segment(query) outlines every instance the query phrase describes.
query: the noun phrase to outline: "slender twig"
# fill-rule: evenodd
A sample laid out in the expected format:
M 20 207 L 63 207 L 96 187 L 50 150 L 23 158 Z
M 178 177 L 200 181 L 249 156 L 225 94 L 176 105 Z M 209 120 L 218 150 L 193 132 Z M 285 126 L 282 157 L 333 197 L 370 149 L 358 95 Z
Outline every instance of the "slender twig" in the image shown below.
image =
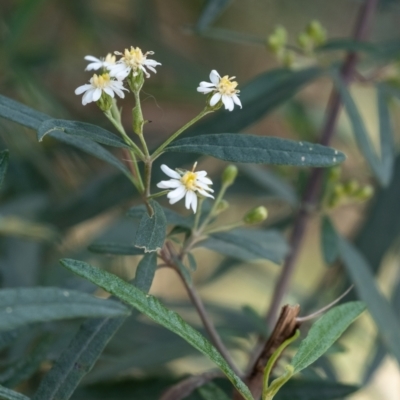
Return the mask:
M 267 323 L 269 327 L 273 327 L 280 307 L 283 299 L 287 292 L 299 253 L 311 215 L 310 209 L 314 209 L 318 201 L 323 179 L 323 169 L 313 169 L 307 185 L 303 199 L 304 206 L 298 212 L 289 241 L 291 251 L 286 259 L 280 276 L 274 291 L 270 308 L 267 317 Z M 327 145 L 329 144 L 334 134 L 341 106 L 340 94 L 333 88 L 326 113 L 327 117 L 321 135 L 320 144 Z M 371 20 L 376 11 L 378 0 L 366 0 L 361 9 L 356 23 L 354 35 L 355 40 L 362 41 L 366 39 Z M 347 56 L 343 65 L 341 73 L 343 81 L 348 84 L 352 79 L 358 58 L 357 53 L 351 52 Z

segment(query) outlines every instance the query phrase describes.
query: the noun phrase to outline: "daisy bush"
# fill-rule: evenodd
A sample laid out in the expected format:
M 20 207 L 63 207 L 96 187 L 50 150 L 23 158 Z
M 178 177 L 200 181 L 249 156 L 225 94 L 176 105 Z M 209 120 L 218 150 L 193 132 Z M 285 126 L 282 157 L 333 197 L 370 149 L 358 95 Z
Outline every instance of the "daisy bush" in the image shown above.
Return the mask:
M 231 61 L 229 71 L 206 70 L 202 81 L 193 83 L 192 90 L 200 105 L 196 114 L 153 146 L 145 130 L 153 115 L 144 115 L 142 103 L 148 80 L 163 72 L 163 61 L 152 51 L 145 51 L 136 45 L 97 56 L 87 55 L 81 65 L 88 78 L 75 83 L 75 99 L 83 113 L 91 107 L 109 124 L 110 130 L 87 122 L 56 119 L 2 96 L 0 100 L 0 115 L 36 131 L 39 142 L 46 143 L 49 138 L 64 142 L 96 157 L 119 171 L 126 191 L 133 194 L 125 208 L 127 220 L 133 222 L 112 242 L 100 239 L 89 245 L 87 261 L 78 260 L 86 255 L 74 250 L 74 258 L 62 258 L 60 263 L 70 278 L 74 274 L 90 283 L 80 291 L 49 287 L 14 289 L 0 295 L 0 330 L 11 331 L 10 336 L 0 336 L 0 351 L 15 332 L 28 324 L 47 324 L 64 319 L 74 319 L 77 329 L 68 333 L 70 341 L 61 352 L 53 352 L 44 334 L 28 364 L 15 363 L 4 372 L 0 368 L 0 397 L 9 400 L 30 400 L 13 389 L 23 388 L 22 379 L 9 378 L 15 371 L 17 377 L 28 375 L 43 353 L 52 355 L 33 386 L 33 400 L 68 400 L 99 358 L 110 339 L 122 328 L 126 337 L 137 337 L 139 355 L 144 342 L 152 341 L 152 351 L 165 362 L 172 351 L 182 351 L 175 343 L 175 334 L 185 341 L 190 349 L 209 360 L 200 376 L 185 377 L 164 391 L 161 400 L 181 400 L 196 391 L 204 399 L 265 400 L 301 397 L 306 385 L 315 398 L 330 399 L 346 396 L 357 389 L 341 382 L 325 380 L 335 375 L 324 355 L 367 306 L 361 300 L 338 304 L 349 290 L 328 305 L 313 305 L 314 313 L 300 317 L 300 305 L 283 305 L 306 229 L 312 217 L 321 218 L 322 250 L 325 262 L 332 265 L 341 258 L 364 301 L 375 295 L 386 312 L 375 312 L 374 318 L 389 324 L 390 333 L 382 338 L 392 346 L 397 341 L 396 324 L 370 273 L 366 262 L 354 246 L 337 232 L 329 213 L 340 205 L 364 201 L 373 195 L 372 186 L 341 177 L 340 165 L 346 158 L 345 153 L 329 146 L 342 102 L 351 120 L 359 146 L 376 178 L 382 185 L 389 184 L 393 165 L 392 142 L 381 133 L 381 157 L 377 157 L 347 86 L 354 71 L 356 49 L 372 53 L 371 47 L 359 45 L 366 27 L 360 26 L 360 34 L 352 42 L 328 41 L 326 28 L 313 20 L 298 37 L 297 45 L 290 44 L 287 31 L 279 25 L 267 39 L 267 47 L 285 67 L 262 74 L 244 85 Z M 243 263 L 266 260 L 275 265 L 282 265 L 282 271 L 272 289 L 270 309 L 264 318 L 250 308 L 228 314 L 232 329 L 220 329 L 219 321 L 215 322 L 197 289 L 198 282 L 193 279 L 194 270 L 205 271 L 207 262 L 199 248 L 205 248 L 225 257 L 216 274 Z M 328 118 L 318 143 L 240 132 L 274 107 L 292 96 L 304 85 L 322 75 L 330 77 L 335 86 L 328 108 Z M 194 327 L 161 299 L 149 294 L 155 274 L 161 268 L 178 278 L 188 297 L 201 325 Z M 251 200 L 245 188 L 250 179 L 271 188 L 290 205 L 290 213 L 278 221 L 274 210 L 266 207 L 264 195 Z M 93 265 L 101 256 L 133 256 L 135 278 L 129 280 Z M 254 164 L 279 166 L 288 176 L 295 167 L 301 201 L 293 190 L 265 170 L 257 169 Z M 380 83 L 377 88 L 381 131 L 390 126 L 388 106 L 389 88 Z M 351 50 L 342 68 L 336 62 L 328 67 L 318 66 L 320 53 L 332 49 Z M 88 196 L 92 209 L 116 194 L 112 177 L 106 195 Z M 228 204 L 229 195 L 236 189 L 241 192 L 241 211 Z M 5 176 L 9 156 L 6 150 L 0 153 L 0 184 Z M 145 334 L 126 325 L 130 317 L 148 326 Z M 37 228 L 34 223 L 23 229 L 14 221 L 13 228 L 27 233 Z M 114 371 L 113 366 L 104 369 L 96 379 L 102 380 Z M 393 48 L 373 51 L 383 60 Z M 169 330 L 173 339 L 164 341 L 165 329 Z M 360 21 L 373 11 L 363 9 Z M 81 202 L 72 203 L 78 216 Z M 148 361 L 145 351 L 139 363 Z M 112 400 L 105 386 L 103 395 Z M 105 356 L 97 365 L 113 358 Z M 87 293 L 100 288 L 96 296 Z M 252 335 L 242 332 L 245 325 Z M 364 7 L 372 7 L 369 0 Z

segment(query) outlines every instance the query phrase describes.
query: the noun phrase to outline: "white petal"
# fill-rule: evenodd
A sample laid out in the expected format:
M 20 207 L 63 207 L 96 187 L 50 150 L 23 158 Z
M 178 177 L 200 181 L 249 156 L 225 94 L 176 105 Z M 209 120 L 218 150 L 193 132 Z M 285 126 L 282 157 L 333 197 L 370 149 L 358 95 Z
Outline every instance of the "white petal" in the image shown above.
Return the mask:
M 169 189 L 176 188 L 180 186 L 182 186 L 182 184 L 181 182 L 177 180 L 172 179 L 168 181 L 162 181 L 157 184 L 157 187 L 164 189 Z
M 210 81 L 214 84 L 218 84 L 220 80 L 220 76 L 216 70 L 212 70 L 210 74 Z
M 193 208 L 193 202 L 196 202 L 195 206 L 197 206 L 197 197 L 195 193 L 193 191 L 189 190 L 188 190 L 186 194 L 185 203 L 185 207 L 188 209 L 190 209 L 191 205 Z
M 207 172 L 205 171 L 196 171 L 196 175 L 198 178 L 205 177 L 207 174 Z
M 154 60 L 150 59 L 146 59 L 144 63 L 143 64 L 147 66 L 153 66 L 153 67 L 158 65 L 162 65 L 162 64 Z
M 156 69 L 151 66 L 147 65 L 146 64 L 146 68 L 147 68 L 152 71 L 152 72 L 157 73 Z
M 85 56 L 84 59 L 88 61 L 99 62 L 101 62 L 101 60 L 93 56 L 87 55 L 89 56 Z
M 215 87 L 215 84 L 208 82 L 203 81 L 201 82 L 200 82 L 199 86 L 202 87 Z
M 85 93 L 82 98 L 82 104 L 85 105 L 93 101 L 93 94 L 95 90 L 96 89 L 92 88 L 85 92 Z
M 198 87 L 197 90 L 198 92 L 206 94 L 211 92 L 215 89 L 214 88 Z
M 95 101 L 99 100 L 102 94 L 102 89 L 98 88 L 96 88 L 93 94 L 93 98 L 92 96 L 93 101 Z
M 215 106 L 221 99 L 221 94 L 218 92 L 214 94 L 211 98 L 210 102 L 210 106 Z
M 198 176 L 197 174 L 197 181 L 207 185 L 212 185 L 213 183 L 210 179 L 204 176 Z
M 207 186 L 207 185 L 200 182 L 197 182 L 196 184 L 196 188 L 199 190 L 203 190 L 211 192 L 214 192 L 214 190 Z
M 235 103 L 242 108 L 242 104 L 239 98 L 235 93 L 232 97 L 232 98 L 234 102 Z
M 223 95 L 222 98 L 222 100 L 225 106 L 225 109 L 229 109 L 227 110 L 232 111 L 234 108 L 234 103 L 231 97 L 226 95 Z
M 202 190 L 198 190 L 199 193 L 205 197 L 213 198 L 214 200 L 214 196 L 213 196 L 205 191 Z
M 167 165 L 163 164 L 161 166 L 162 171 L 168 176 L 175 179 L 179 179 L 179 181 L 181 177 L 178 172 L 175 171 L 168 167 Z
M 167 197 L 169 198 L 169 202 L 170 204 L 174 204 L 180 200 L 185 196 L 186 192 L 186 189 L 183 185 L 168 193 Z
M 102 90 L 104 90 L 104 92 L 113 98 L 114 98 L 114 91 L 110 88 L 112 87 L 106 87 Z
M 88 64 L 86 68 L 85 67 L 85 71 L 96 70 L 97 70 L 103 67 L 103 63 L 101 62 L 95 62 Z
M 76 89 L 75 92 L 76 95 L 79 95 L 93 87 L 89 84 L 85 84 L 81 86 Z

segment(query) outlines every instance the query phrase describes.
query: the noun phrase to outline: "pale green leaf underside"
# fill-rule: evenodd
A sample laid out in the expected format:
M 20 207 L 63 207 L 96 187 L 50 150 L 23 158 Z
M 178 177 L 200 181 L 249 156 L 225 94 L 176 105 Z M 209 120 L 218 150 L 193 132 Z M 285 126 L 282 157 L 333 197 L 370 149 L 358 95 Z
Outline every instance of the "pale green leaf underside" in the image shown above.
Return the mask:
M 330 310 L 314 323 L 308 333 L 307 337 L 301 342 L 297 352 L 291 363 L 295 370 L 295 373 L 299 372 L 314 362 L 324 354 L 336 341 L 345 331 L 349 326 L 366 308 L 365 303 L 357 301 L 348 303 L 335 307 Z
M 236 374 L 232 371 L 218 351 L 212 346 L 210 342 L 188 324 L 175 312 L 168 309 L 163 305 L 153 296 L 144 294 L 142 291 L 131 285 L 114 275 L 91 266 L 84 262 L 68 259 L 64 259 L 60 262 L 67 268 L 78 275 L 94 283 L 110 293 L 116 296 L 126 303 L 134 307 L 156 322 L 180 336 L 195 348 L 201 352 L 218 366 L 246 400 L 253 400 L 252 396 L 247 387 Z
M 258 136 L 247 134 L 240 134 L 222 133 L 220 134 L 202 135 L 178 140 L 169 145 L 165 150 L 173 152 L 183 152 L 196 153 L 215 157 L 226 161 L 244 163 L 260 163 L 282 165 L 321 167 L 326 167 L 336 165 L 341 163 L 346 159 L 344 154 L 332 148 L 316 144 L 305 142 L 301 142 L 273 137 Z

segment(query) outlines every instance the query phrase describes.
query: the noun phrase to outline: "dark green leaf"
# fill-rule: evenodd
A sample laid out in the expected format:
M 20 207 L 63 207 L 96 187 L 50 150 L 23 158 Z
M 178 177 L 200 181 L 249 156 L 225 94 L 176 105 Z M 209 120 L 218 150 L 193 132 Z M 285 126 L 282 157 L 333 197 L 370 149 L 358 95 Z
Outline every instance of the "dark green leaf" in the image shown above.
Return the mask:
M 67 268 L 78 275 L 94 283 L 140 311 L 156 322 L 180 336 L 215 363 L 221 369 L 236 388 L 244 397 L 247 400 L 253 400 L 249 390 L 240 379 L 230 368 L 226 362 L 216 349 L 198 332 L 189 325 L 176 313 L 164 307 L 155 297 L 148 295 L 114 275 L 93 267 L 86 263 L 74 260 L 64 259 L 60 262 Z
M 379 120 L 380 145 L 382 169 L 386 184 L 388 184 L 391 180 L 393 172 L 394 162 L 396 151 L 396 146 L 394 142 L 393 131 L 388 102 L 388 93 L 386 93 L 385 86 L 381 85 L 377 85 L 377 97 Z
M 228 397 L 226 393 L 215 384 L 211 382 L 206 384 L 198 389 L 197 389 L 201 396 L 204 400 L 228 400 L 232 397 Z
M 9 151 L 7 150 L 5 150 L 0 152 L 0 187 L 2 186 L 8 166 L 9 160 Z
M 324 354 L 336 341 L 345 331 L 349 326 L 366 308 L 365 303 L 361 302 L 350 302 L 335 307 L 330 310 L 314 323 L 308 333 L 307 337 L 301 342 L 297 352 L 294 357 L 291 363 L 295 370 L 295 373 L 299 372 L 314 362 Z
M 39 142 L 43 141 L 44 136 L 55 131 L 59 131 L 66 134 L 83 138 L 107 145 L 115 147 L 129 148 L 129 146 L 118 136 L 98 126 L 92 124 L 75 121 L 56 119 L 49 119 L 42 123 L 37 130 L 37 137 Z
M 12 390 L 6 388 L 2 386 L 0 386 L 0 399 L 3 400 L 28 400 L 30 399 L 26 396 Z
M 391 171 L 388 175 L 388 170 L 379 158 L 372 144 L 363 120 L 353 99 L 349 91 L 337 72 L 338 71 L 332 71 L 332 78 L 339 92 L 345 109 L 350 120 L 356 141 L 360 149 L 374 174 L 382 185 L 385 186 L 389 183 Z
M 34 288 L 8 289 L 0 289 L 0 330 L 10 330 L 29 323 L 84 317 L 116 317 L 129 314 L 129 310 L 118 302 L 111 301 L 100 299 L 85 293 L 80 292 L 47 287 L 38 287 Z
M 192 271 L 196 271 L 197 267 L 197 265 L 195 257 L 192 255 L 194 254 L 188 253 L 187 256 L 189 264 L 189 266 Z
M 1 95 L 0 96 L 0 116 L 24 126 L 34 129 L 38 129 L 42 122 L 51 118 L 43 113 L 37 111 L 18 102 Z
M 69 399 L 84 376 L 89 372 L 109 341 L 125 320 L 125 317 L 89 320 L 82 324 L 81 328 L 72 340 L 67 349 L 65 349 L 54 365 L 52 369 L 46 374 L 32 400 L 67 400 Z
M 357 391 L 359 387 L 351 385 L 342 384 L 337 382 L 332 382 L 325 380 L 321 380 L 315 381 L 291 379 L 281 388 L 274 398 L 274 400 L 336 400 L 341 399 Z
M 324 215 L 321 222 L 321 239 L 322 243 L 321 244 L 324 260 L 326 264 L 331 265 L 337 258 L 339 250 L 338 248 L 339 244 L 339 238 L 335 228 L 330 218 L 326 215 Z
M 330 51 L 341 50 L 349 52 L 358 52 L 373 53 L 377 52 L 378 48 L 377 46 L 370 43 L 346 38 L 347 39 L 332 39 L 320 46 L 316 48 L 316 52 L 323 52 Z
M 102 254 L 117 255 L 140 255 L 145 254 L 143 250 L 129 244 L 113 243 L 94 243 L 88 247 L 88 250 L 94 253 Z
M 204 7 L 196 25 L 196 30 L 200 32 L 204 30 L 213 23 L 229 4 L 232 0 L 208 0 L 207 4 Z
M 50 133 L 49 132 L 48 136 L 71 145 L 104 161 L 112 165 L 118 169 L 123 173 L 130 178 L 131 174 L 125 165 L 121 163 L 119 159 L 117 158 L 107 150 L 100 145 L 88 139 L 70 135 L 66 133 L 59 131 L 54 131 Z
M 223 232 L 212 234 L 210 238 L 204 241 L 199 243 L 199 246 L 205 247 L 227 256 L 245 261 L 259 259 L 267 259 L 279 264 L 283 259 L 287 253 L 288 249 L 287 243 L 280 233 L 271 230 L 241 229 L 237 229 L 229 232 Z
M 331 148 L 306 142 L 302 142 L 272 137 L 259 136 L 247 134 L 232 134 L 226 133 L 224 134 L 202 135 L 197 137 L 181 139 L 174 142 L 167 147 L 165 151 L 197 153 L 212 156 L 226 161 L 246 163 L 261 163 L 281 165 L 309 166 L 316 167 L 326 167 L 339 164 L 345 160 L 345 154 Z
M 153 252 L 162 248 L 166 235 L 167 221 L 162 207 L 155 200 L 149 200 L 154 214 L 151 216 L 146 212 L 142 215 L 135 239 L 135 246 L 144 249 L 145 252 Z
M 168 224 L 172 225 L 176 225 L 184 227 L 191 228 L 193 224 L 193 217 L 185 217 L 168 208 L 162 207 L 165 216 Z M 127 216 L 137 220 L 140 220 L 147 211 L 145 205 L 141 204 L 141 205 L 133 207 L 127 212 Z
M 135 278 L 133 284 L 139 289 L 146 293 L 148 293 L 152 284 L 157 266 L 157 252 L 153 252 L 144 255 L 144 256 L 139 263 L 136 272 Z
M 400 324 L 397 316 L 389 303 L 377 287 L 369 266 L 362 254 L 352 245 L 342 237 L 339 243 L 340 254 L 351 280 L 355 285 L 357 292 L 362 300 L 366 303 L 369 311 L 377 326 L 385 344 L 400 364 Z

